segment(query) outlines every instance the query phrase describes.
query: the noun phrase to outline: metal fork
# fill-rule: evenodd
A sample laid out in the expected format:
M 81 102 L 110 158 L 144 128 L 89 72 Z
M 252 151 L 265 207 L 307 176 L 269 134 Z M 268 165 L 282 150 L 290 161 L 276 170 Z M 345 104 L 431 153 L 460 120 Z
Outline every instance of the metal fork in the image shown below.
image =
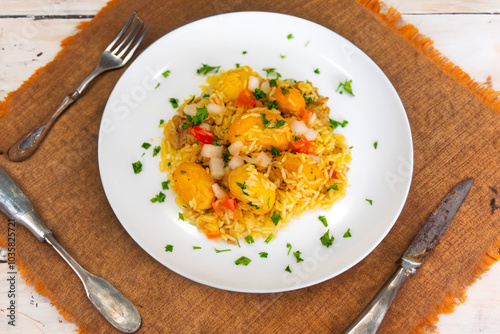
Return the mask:
M 35 153 L 43 140 L 61 114 L 82 95 L 92 80 L 104 72 L 120 68 L 124 66 L 131 58 L 149 29 L 149 24 L 143 31 L 144 23 L 134 12 L 116 37 L 101 55 L 98 65 L 90 75 L 84 79 L 78 88 L 64 98 L 53 114 L 42 124 L 24 136 L 14 145 L 10 149 L 7 156 L 12 161 L 18 162 L 26 160 Z M 135 22 L 131 29 L 129 28 L 134 20 Z M 130 32 L 124 36 L 126 31 Z

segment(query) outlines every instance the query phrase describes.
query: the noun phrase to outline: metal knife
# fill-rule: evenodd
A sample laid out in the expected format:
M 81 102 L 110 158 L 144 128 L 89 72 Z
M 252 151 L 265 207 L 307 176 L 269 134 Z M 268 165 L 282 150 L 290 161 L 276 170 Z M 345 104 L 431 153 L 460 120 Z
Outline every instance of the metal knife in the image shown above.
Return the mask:
M 40 242 L 46 242 L 51 245 L 76 273 L 82 282 L 89 299 L 110 324 L 119 330 L 126 333 L 134 333 L 140 328 L 142 320 L 139 312 L 135 306 L 107 281 L 100 277 L 93 275 L 80 266 L 76 261 L 59 243 L 55 238 L 52 233 L 41 221 L 38 217 L 33 206 L 27 197 L 8 174 L 0 167 L 0 212 L 4 213 L 10 220 L 26 228 L 34 234 Z
M 376 333 L 397 293 L 407 278 L 416 272 L 428 255 L 431 249 L 433 249 L 464 201 L 473 183 L 473 179 L 469 178 L 462 181 L 455 186 L 452 191 L 447 194 L 436 209 L 430 216 L 422 228 L 401 258 L 401 262 L 398 268 L 373 299 L 369 303 L 365 308 L 348 326 L 341 334 L 369 334 Z

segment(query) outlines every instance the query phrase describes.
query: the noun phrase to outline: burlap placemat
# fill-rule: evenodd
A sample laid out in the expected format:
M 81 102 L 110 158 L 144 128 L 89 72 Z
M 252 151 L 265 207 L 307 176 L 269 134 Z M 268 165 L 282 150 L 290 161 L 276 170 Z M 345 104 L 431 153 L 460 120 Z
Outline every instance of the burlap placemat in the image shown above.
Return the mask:
M 5 152 L 17 138 L 45 118 L 68 92 L 68 87 L 76 87 L 93 67 L 98 56 L 131 13 L 135 11 L 152 26 L 141 49 L 169 31 L 197 19 L 220 13 L 250 10 L 278 12 L 298 16 L 324 25 L 355 43 L 377 63 L 395 86 L 407 111 L 414 141 L 415 159 L 413 182 L 407 202 L 393 229 L 380 245 L 358 265 L 339 276 L 318 285 L 292 292 L 268 294 L 248 294 L 223 291 L 195 283 L 172 272 L 155 261 L 133 241 L 118 222 L 108 204 L 100 182 L 97 161 L 97 136 L 101 114 L 107 98 L 122 71 L 111 72 L 97 80 L 92 88 L 58 122 L 36 155 L 23 163 L 11 163 L 0 155 L 0 166 L 13 176 L 31 199 L 43 219 L 65 247 L 87 270 L 106 278 L 137 305 L 143 317 L 142 333 L 338 333 L 356 316 L 396 268 L 396 262 L 441 198 L 452 186 L 465 177 L 475 177 L 475 182 L 468 198 L 436 248 L 418 273 L 405 284 L 389 312 L 379 333 L 410 333 L 433 321 L 436 313 L 446 309 L 493 259 L 498 258 L 500 227 L 500 210 L 495 210 L 500 200 L 500 153 L 500 119 L 498 114 L 480 100 L 491 101 L 493 95 L 488 87 L 475 94 L 470 89 L 475 87 L 460 70 L 445 62 L 437 66 L 435 60 L 441 55 L 429 51 L 429 43 L 409 27 L 399 29 L 389 26 L 397 17 L 394 12 L 377 16 L 378 2 L 328 1 L 239 1 L 220 0 L 200 3 L 192 0 L 152 1 L 123 0 L 114 2 L 77 36 L 57 59 L 40 72 L 36 78 L 12 95 L 1 108 L 8 113 L 0 120 L 0 149 Z M 26 275 L 38 283 L 38 289 L 49 296 L 69 318 L 91 333 L 110 333 L 114 331 L 87 300 L 78 278 L 48 245 L 41 244 L 26 230 L 17 228 L 17 257 Z M 2 228 L 0 236 L 5 244 L 7 228 Z M 2 215 L 1 224 L 7 227 L 7 219 Z M 436 59 L 425 56 L 423 50 Z

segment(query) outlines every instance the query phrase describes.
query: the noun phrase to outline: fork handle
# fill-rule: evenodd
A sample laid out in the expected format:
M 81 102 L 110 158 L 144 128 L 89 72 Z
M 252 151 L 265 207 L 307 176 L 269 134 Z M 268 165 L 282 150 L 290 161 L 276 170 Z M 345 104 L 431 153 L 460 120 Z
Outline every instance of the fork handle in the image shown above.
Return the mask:
M 46 119 L 44 123 L 33 130 L 20 139 L 19 141 L 10 148 L 7 156 L 10 161 L 17 162 L 24 161 L 33 155 L 37 150 L 47 134 L 50 130 L 55 122 L 61 114 L 81 96 L 92 80 L 105 71 L 99 64 L 93 71 L 93 72 L 84 79 L 77 89 L 74 90 L 71 94 L 67 95 L 51 115 Z
M 33 130 L 20 139 L 20 140 L 9 149 L 8 156 L 9 160 L 16 162 L 23 161 L 34 154 L 49 131 L 52 127 L 58 117 L 73 103 L 80 97 L 80 93 L 76 90 L 74 92 L 66 96 L 56 109 L 53 114 L 48 117 L 44 123 Z

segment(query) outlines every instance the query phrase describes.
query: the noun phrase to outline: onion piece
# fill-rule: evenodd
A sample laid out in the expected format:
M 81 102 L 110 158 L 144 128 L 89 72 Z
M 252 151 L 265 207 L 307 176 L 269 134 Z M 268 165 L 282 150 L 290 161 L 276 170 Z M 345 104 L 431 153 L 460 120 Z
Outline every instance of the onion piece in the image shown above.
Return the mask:
M 202 123 L 202 124 L 198 126 L 201 128 L 203 128 L 209 131 L 210 131 L 210 125 L 206 123 Z
M 217 183 L 215 183 L 212 185 L 212 189 L 214 193 L 214 194 L 217 198 L 218 199 L 227 198 L 228 196 L 227 192 L 222 189 Z
M 310 128 L 304 133 L 304 137 L 309 141 L 313 141 L 317 138 L 318 134 L 318 132 L 311 128 Z
M 263 167 L 267 167 L 271 161 L 272 159 L 272 158 L 268 156 L 265 152 L 260 152 L 256 158 L 257 163 Z
M 254 76 L 249 76 L 248 83 L 248 88 L 250 91 L 254 91 L 255 89 L 259 88 L 259 78 L 258 78 Z
M 243 162 L 248 163 L 255 164 L 256 162 L 256 160 L 248 156 L 241 156 L 241 158 L 245 161 Z
M 236 141 L 228 147 L 228 150 L 231 155 L 235 156 L 239 155 L 241 148 L 244 146 L 242 142 L 240 141 Z
M 205 157 L 206 158 L 222 158 L 222 146 L 218 146 L 210 144 L 204 144 L 201 151 L 201 156 Z
M 240 166 L 244 165 L 244 161 L 241 157 L 237 156 L 233 156 L 229 162 L 228 165 L 233 170 Z
M 311 111 L 311 115 L 308 120 L 308 124 L 309 126 L 313 126 L 317 119 L 317 117 L 316 113 L 312 112 Z
M 310 157 L 317 162 L 320 162 L 321 160 L 321 158 L 319 156 L 311 154 L 309 154 Z
M 305 134 L 308 130 L 308 128 L 306 124 L 302 121 L 294 120 L 291 123 L 291 131 L 297 135 L 301 135 Z
M 271 87 L 269 81 L 265 81 L 261 84 L 260 88 L 264 93 L 269 94 L 271 90 Z
M 207 111 L 208 113 L 217 114 L 224 112 L 226 109 L 225 107 L 217 104 L 212 103 L 208 103 L 206 107 L 207 107 Z
M 215 179 L 219 180 L 223 178 L 225 174 L 224 168 L 224 164 L 223 159 L 219 158 L 211 158 L 209 162 L 209 167 L 211 176 Z
M 197 105 L 195 104 L 189 104 L 184 107 L 184 113 L 187 115 L 191 116 L 195 116 L 197 112 L 196 107 L 197 109 Z

